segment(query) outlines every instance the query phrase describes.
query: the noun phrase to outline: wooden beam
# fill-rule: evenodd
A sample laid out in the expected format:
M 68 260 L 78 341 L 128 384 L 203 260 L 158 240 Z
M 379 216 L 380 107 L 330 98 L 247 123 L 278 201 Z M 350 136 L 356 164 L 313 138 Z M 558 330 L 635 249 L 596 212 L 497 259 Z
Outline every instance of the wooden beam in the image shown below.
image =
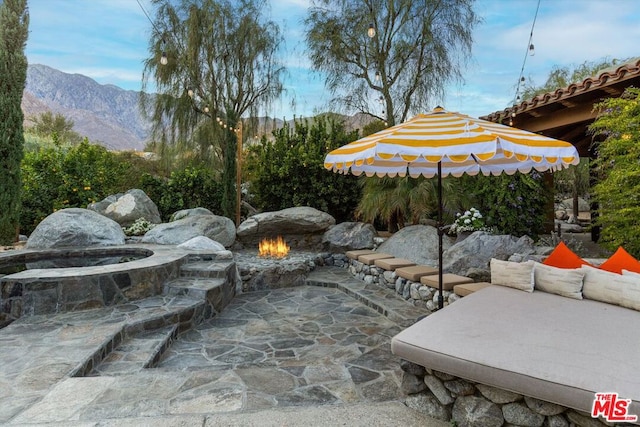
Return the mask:
M 542 132 L 563 126 L 567 126 L 582 122 L 594 120 L 597 114 L 593 111 L 593 104 L 592 102 L 580 105 L 573 108 L 569 108 L 557 111 L 550 114 L 530 119 L 520 115 L 525 120 L 516 120 L 515 125 L 519 128 L 533 132 Z

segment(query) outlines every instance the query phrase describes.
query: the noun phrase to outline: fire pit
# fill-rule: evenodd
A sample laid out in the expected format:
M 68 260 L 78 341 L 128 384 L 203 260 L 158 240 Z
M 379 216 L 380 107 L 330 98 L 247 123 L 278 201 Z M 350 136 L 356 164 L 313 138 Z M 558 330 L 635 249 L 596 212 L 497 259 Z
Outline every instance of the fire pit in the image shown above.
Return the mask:
M 253 250 L 245 250 L 234 252 L 234 256 L 242 281 L 242 291 L 246 292 L 291 287 L 303 285 L 308 274 L 318 264 L 322 263 L 321 255 L 314 252 L 306 252 L 298 250 L 292 251 L 290 246 L 281 235 L 275 238 L 265 238 L 259 242 L 257 252 Z
M 283 258 L 287 256 L 290 250 L 290 246 L 285 242 L 281 235 L 274 239 L 266 238 L 259 242 L 258 257 L 274 258 Z

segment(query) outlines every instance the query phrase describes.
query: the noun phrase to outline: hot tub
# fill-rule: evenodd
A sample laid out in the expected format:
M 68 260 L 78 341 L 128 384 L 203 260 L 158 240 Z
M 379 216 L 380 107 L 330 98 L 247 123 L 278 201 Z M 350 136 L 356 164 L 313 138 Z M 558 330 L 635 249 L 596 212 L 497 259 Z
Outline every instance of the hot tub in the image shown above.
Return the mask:
M 29 265 L 29 269 L 0 277 L 0 324 L 11 322 L 19 317 L 95 308 L 124 303 L 156 295 L 161 294 L 164 282 L 178 277 L 180 267 L 187 257 L 189 253 L 171 246 L 147 245 L 125 245 L 121 246 L 85 248 L 73 248 L 38 250 L 29 249 L 0 253 L 0 270 L 10 265 L 23 264 Z M 103 265 L 93 265 L 80 267 L 32 268 L 34 263 L 39 263 L 41 267 L 49 258 L 91 258 L 111 258 L 115 260 L 125 257 L 143 257 L 129 262 L 120 262 Z

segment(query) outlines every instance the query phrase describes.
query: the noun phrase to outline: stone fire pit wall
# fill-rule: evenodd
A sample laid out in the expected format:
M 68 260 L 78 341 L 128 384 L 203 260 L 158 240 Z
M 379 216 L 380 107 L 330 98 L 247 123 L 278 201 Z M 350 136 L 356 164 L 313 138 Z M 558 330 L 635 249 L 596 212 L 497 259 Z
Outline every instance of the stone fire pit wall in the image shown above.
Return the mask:
M 401 366 L 403 373 L 402 386 L 404 392 L 408 394 L 404 404 L 428 416 L 460 426 L 472 426 L 497 427 L 509 425 L 538 427 L 543 426 L 558 427 L 573 426 L 593 427 L 609 425 L 597 419 L 591 418 L 590 414 L 580 412 L 555 404 L 485 385 L 468 381 L 448 374 L 427 369 L 414 363 L 403 360 Z
M 348 259 L 344 254 L 340 254 L 307 252 L 292 250 L 287 257 L 279 259 L 258 257 L 256 251 L 239 251 L 233 254 L 242 282 L 242 292 L 248 292 L 290 287 L 303 285 L 308 274 L 318 266 L 334 266 L 345 267 L 348 263 Z

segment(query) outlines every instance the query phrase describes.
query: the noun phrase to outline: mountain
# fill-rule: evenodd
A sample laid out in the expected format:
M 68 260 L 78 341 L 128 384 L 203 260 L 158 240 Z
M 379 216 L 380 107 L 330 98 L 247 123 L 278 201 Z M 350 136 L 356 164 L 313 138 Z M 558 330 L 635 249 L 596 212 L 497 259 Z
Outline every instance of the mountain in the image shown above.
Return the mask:
M 88 77 L 78 74 L 68 74 L 44 65 L 34 64 L 28 66 L 26 87 L 23 96 L 22 106 L 25 117 L 25 126 L 33 125 L 28 119 L 48 110 L 54 113 L 59 113 L 74 121 L 74 131 L 110 149 L 117 150 L 135 149 L 142 150 L 149 135 L 150 124 L 141 114 L 139 108 L 139 92 L 122 89 L 113 85 L 102 85 Z
M 25 117 L 25 128 L 33 125 L 29 118 L 38 116 L 44 112 L 60 113 L 74 122 L 74 131 L 90 140 L 113 150 L 142 150 L 150 135 L 151 123 L 142 116 L 139 107 L 140 92 L 125 90 L 114 85 L 101 85 L 89 77 L 79 74 L 68 74 L 45 65 L 33 64 L 28 66 L 26 87 L 23 94 L 22 107 Z M 257 136 L 264 134 L 271 135 L 272 130 L 283 126 L 284 120 L 261 116 L 258 120 Z M 352 116 L 336 115 L 336 117 L 344 119 L 346 130 L 359 129 L 371 122 L 372 118 L 363 114 L 356 114 Z M 288 120 L 289 127 L 293 127 L 293 120 Z

